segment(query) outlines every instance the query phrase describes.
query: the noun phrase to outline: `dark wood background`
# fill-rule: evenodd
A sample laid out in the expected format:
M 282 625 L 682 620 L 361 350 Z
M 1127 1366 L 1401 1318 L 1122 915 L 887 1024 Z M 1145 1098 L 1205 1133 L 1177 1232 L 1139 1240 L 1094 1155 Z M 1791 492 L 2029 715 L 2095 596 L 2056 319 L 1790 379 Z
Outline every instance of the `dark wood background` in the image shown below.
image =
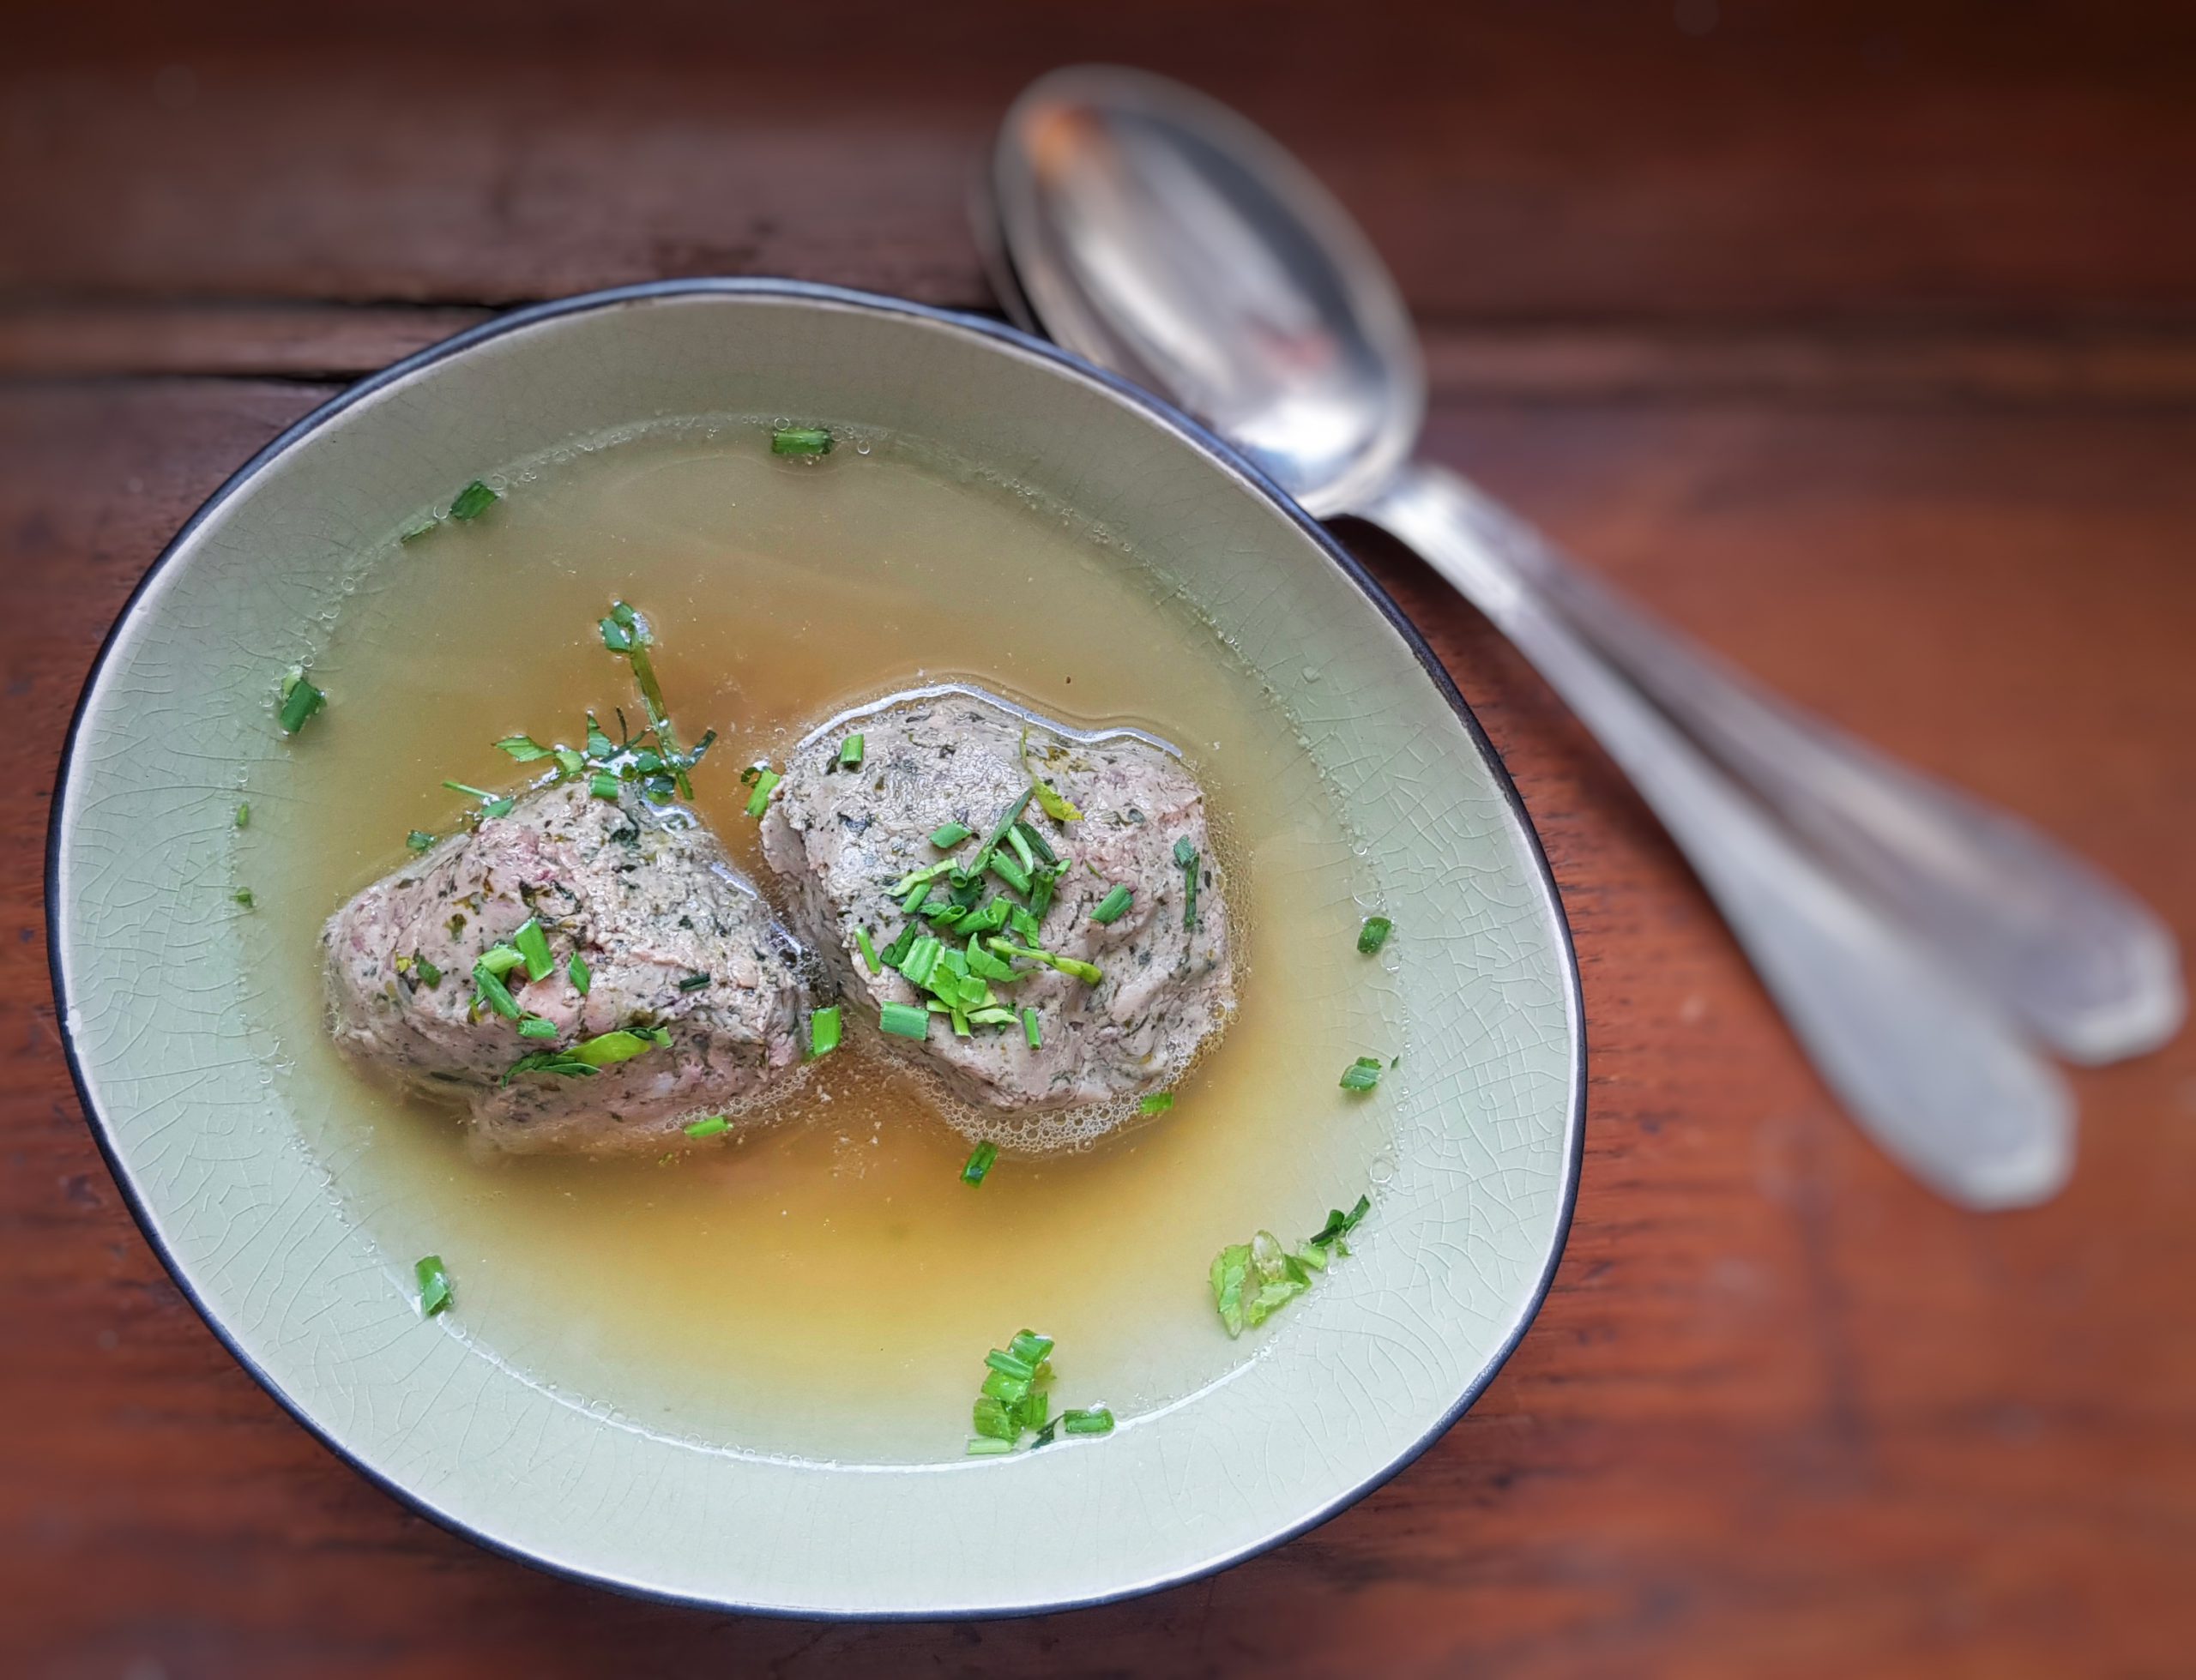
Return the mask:
M 1137 1603 L 1024 1623 L 850 1627 L 730 1618 L 624 1600 L 499 1560 L 407 1513 L 316 1446 L 222 1352 L 150 1256 L 92 1147 L 63 1067 L 44 963 L 40 854 L 58 741 L 98 638 L 170 533 L 241 458 L 353 377 L 510 303 L 663 274 L 785 273 L 988 308 L 962 208 L 999 110 L 1029 76 L 1094 57 L 1173 70 L 1237 103 L 1298 148 L 1356 211 L 1402 274 L 1432 344 L 1434 455 L 1469 469 L 1679 622 L 1814 708 L 2022 813 L 2105 863 L 2196 936 L 2196 17 L 2186 5 L 1632 3 L 931 5 L 388 2 L 372 9 L 97 6 L 9 19 L 0 69 L 0 1670 L 54 1676 L 848 1672 L 1054 1675 L 2188 1673 L 2196 1641 L 2196 1048 L 2078 1077 L 2086 1129 L 2074 1185 L 2043 1210 L 1976 1218 L 1930 1200 L 1855 1136 L 1801 1063 L 1693 882 L 1622 782 L 1522 663 L 1415 560 L 1362 531 L 1348 536 L 1432 638 L 1505 756 L 1544 834 L 1578 934 L 1595 1057 L 1584 1182 L 1569 1250 L 1541 1321 L 1478 1407 L 1410 1472 L 1311 1536 L 1220 1577 Z

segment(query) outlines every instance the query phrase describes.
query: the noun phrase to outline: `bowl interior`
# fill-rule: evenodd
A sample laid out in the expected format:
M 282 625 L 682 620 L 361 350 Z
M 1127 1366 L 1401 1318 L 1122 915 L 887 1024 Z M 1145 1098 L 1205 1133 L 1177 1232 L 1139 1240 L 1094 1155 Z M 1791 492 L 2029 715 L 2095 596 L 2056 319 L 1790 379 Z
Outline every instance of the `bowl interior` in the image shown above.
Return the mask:
M 223 1338 L 289 1407 L 359 1466 L 444 1520 L 539 1562 L 625 1587 L 749 1608 L 836 1614 L 982 1613 L 1089 1601 L 1177 1581 L 1245 1556 L 1328 1514 L 1413 1456 L 1483 1387 L 1535 1310 L 1559 1251 L 1575 1187 L 1584 1065 L 1574 967 L 1553 888 L 1507 780 L 1419 647 L 1312 526 L 1180 422 L 1089 370 L 987 324 L 820 288 L 703 281 L 575 300 L 498 322 L 371 381 L 280 440 L 189 526 L 130 607 L 89 684 L 63 772 L 49 884 L 56 978 L 86 1107 L 150 1237 Z M 264 703 L 268 675 L 332 615 L 398 521 L 449 493 L 452 461 L 489 467 L 618 427 L 719 412 L 781 412 L 919 437 L 1108 525 L 1223 631 L 1270 689 L 1355 820 L 1398 928 L 1397 983 L 1410 999 L 1412 1064 L 1394 1083 L 1394 1171 L 1353 1262 L 1270 1327 L 1246 1364 L 1168 1411 L 1126 1421 L 1103 1448 L 890 1469 L 789 1461 L 667 1439 L 530 1382 L 450 1321 L 416 1316 L 409 1263 L 348 1215 L 273 1069 L 281 1052 L 236 1003 L 250 982 L 228 894 L 208 868 L 228 840 L 240 777 L 279 798 L 283 757 Z

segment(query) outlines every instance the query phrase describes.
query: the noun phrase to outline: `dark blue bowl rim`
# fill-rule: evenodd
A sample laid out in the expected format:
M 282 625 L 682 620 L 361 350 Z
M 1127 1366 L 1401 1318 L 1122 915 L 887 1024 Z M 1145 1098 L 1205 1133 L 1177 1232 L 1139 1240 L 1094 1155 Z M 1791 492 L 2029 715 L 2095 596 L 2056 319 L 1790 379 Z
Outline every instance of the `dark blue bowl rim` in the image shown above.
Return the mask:
M 1583 994 L 1577 957 L 1560 892 L 1534 825 L 1511 778 L 1448 671 L 1408 617 L 1355 559 L 1261 470 L 1203 425 L 1147 391 L 1053 345 L 994 319 L 817 282 L 742 277 L 663 280 L 605 289 L 514 310 L 427 347 L 354 384 L 287 427 L 223 482 L 178 531 L 133 590 L 96 653 L 72 714 L 57 768 L 48 825 L 45 892 L 49 972 L 64 1056 L 91 1133 L 140 1230 L 173 1282 L 232 1357 L 302 1427 L 371 1484 L 447 1531 L 532 1568 L 642 1599 L 722 1611 L 803 1620 L 864 1622 L 993 1619 L 1040 1615 L 1115 1603 L 1204 1579 L 1270 1551 L 1318 1526 L 1385 1484 L 1421 1455 L 1466 1412 L 1506 1362 L 1541 1309 L 1567 1242 L 1582 1171 L 1587 1081 Z M 834 1611 L 783 1607 L 675 1593 L 575 1568 L 484 1532 L 360 1461 L 260 1366 L 209 1309 L 156 1231 L 136 1183 L 121 1159 L 110 1125 L 92 1099 L 71 1032 L 58 935 L 57 862 L 80 729 L 118 640 L 154 582 L 202 524 L 273 461 L 352 406 L 394 382 L 508 334 L 561 317 L 639 303 L 708 296 L 799 299 L 929 322 L 1028 353 L 1095 385 L 1143 412 L 1260 493 L 1299 528 L 1387 619 L 1460 720 L 1517 822 L 1557 929 L 1572 1021 L 1570 1094 L 1557 1230 L 1527 1310 L 1498 1351 L 1433 1425 L 1373 1474 L 1289 1526 L 1234 1551 L 1178 1573 L 1090 1596 L 1002 1607 Z

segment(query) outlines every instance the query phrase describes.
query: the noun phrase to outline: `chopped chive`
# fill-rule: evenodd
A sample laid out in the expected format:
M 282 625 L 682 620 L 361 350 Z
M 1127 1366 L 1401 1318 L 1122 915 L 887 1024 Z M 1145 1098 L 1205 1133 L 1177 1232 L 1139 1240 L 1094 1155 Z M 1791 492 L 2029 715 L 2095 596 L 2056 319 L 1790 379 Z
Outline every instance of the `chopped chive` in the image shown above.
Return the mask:
M 1331 1209 L 1320 1231 L 1307 1239 L 1307 1246 L 1324 1249 L 1337 1243 L 1360 1223 L 1370 1209 L 1369 1195 L 1361 1195 L 1354 1207 L 1347 1213 L 1339 1209 Z
M 615 1030 L 585 1040 L 566 1052 L 572 1059 L 593 1069 L 630 1060 L 653 1048 L 667 1048 L 671 1040 L 665 1028 Z
M 1056 1345 L 1053 1339 L 1024 1328 L 1011 1340 L 1007 1352 L 1034 1369 L 1041 1366 Z
M 828 429 L 817 427 L 787 427 L 774 428 L 771 437 L 771 452 L 775 455 L 811 456 L 829 454 L 833 447 L 833 436 Z
M 1390 918 L 1377 915 L 1365 918 L 1357 939 L 1357 949 L 1361 954 L 1375 954 L 1382 948 L 1392 930 L 1392 923 Z
M 529 979 L 537 981 L 546 978 L 553 972 L 554 963 L 545 933 L 536 918 L 530 918 L 513 935 L 511 943 L 525 962 Z
M 880 960 L 886 966 L 896 968 L 905 960 L 920 930 L 917 924 L 911 922 L 881 954 Z
M 513 1077 L 522 1073 L 539 1072 L 568 1077 L 592 1077 L 599 1071 L 593 1066 L 579 1060 L 569 1051 L 552 1050 L 530 1052 L 519 1057 L 504 1074 L 499 1083 L 507 1086 Z
M 1360 1057 L 1343 1073 L 1339 1082 L 1342 1089 L 1355 1092 L 1369 1092 L 1378 1085 L 1384 1066 L 1378 1058 Z
M 688 993 L 705 988 L 711 984 L 712 977 L 706 972 L 686 975 L 677 982 L 677 990 L 682 993 Z
M 988 868 L 1017 891 L 1028 895 L 1031 887 L 1030 876 L 1010 852 L 994 851 L 988 859 Z
M 458 521 L 471 521 L 486 511 L 500 499 L 499 494 L 480 480 L 475 479 L 465 485 L 452 500 L 449 517 Z
M 589 777 L 590 792 L 594 797 L 607 800 L 618 799 L 619 792 L 619 781 L 617 776 L 606 771 L 595 771 Z
M 1018 822 L 1007 831 L 1006 838 L 1025 872 L 1032 873 L 1038 868 L 1035 852 L 1025 836 L 1027 823 Z
M 1174 861 L 1185 872 L 1185 905 L 1183 925 L 1185 929 L 1194 929 L 1198 924 L 1196 916 L 1200 859 L 1198 851 L 1185 837 L 1178 839 L 1173 848 Z
M 1029 729 L 1025 726 L 1022 732 L 1020 745 L 1020 758 L 1025 774 L 1032 782 L 1032 791 L 1047 816 L 1062 823 L 1083 819 L 1079 810 L 1030 767 L 1029 748 Z
M 492 799 L 483 806 L 480 814 L 483 820 L 497 818 L 508 815 L 514 807 L 515 798 L 511 796 L 501 796 Z
M 413 829 L 407 834 L 406 843 L 408 850 L 415 853 L 423 853 L 431 848 L 437 842 L 437 836 L 428 832 Z
M 567 966 L 569 978 L 578 993 L 584 997 L 588 994 L 591 988 L 591 969 L 582 954 L 576 950 L 570 958 Z
M 836 1006 L 817 1009 L 811 1015 L 811 1055 L 819 1057 L 835 1050 L 842 1040 L 842 1010 Z
M 553 750 L 533 740 L 530 736 L 521 734 L 499 739 L 494 744 L 497 749 L 504 752 L 518 762 L 528 762 L 551 756 Z
M 240 830 L 249 828 L 250 817 L 250 808 L 248 802 L 238 804 L 234 818 L 234 826 Z
M 963 1182 L 972 1187 L 980 1185 L 995 1161 L 998 1152 L 994 1143 L 986 1140 L 977 1145 L 968 1158 L 961 1173 Z
M 1014 1442 L 995 1437 L 982 1436 L 973 1436 L 968 1438 L 964 1453 L 968 1456 L 989 1456 L 1010 1454 L 1015 1451 Z
M 558 1036 L 558 1029 L 553 1021 L 540 1016 L 528 1016 L 521 1021 L 517 1030 L 522 1037 L 538 1039 L 553 1039 Z
M 1021 1020 L 1029 1048 L 1035 1050 L 1041 1046 L 1041 1032 L 1039 1016 L 1035 1008 L 1026 1007 L 1021 1010 Z
M 1132 889 L 1126 885 L 1116 883 L 1091 914 L 1090 920 L 1102 925 L 1109 925 L 1119 919 L 1131 906 L 1133 898 Z
M 990 1369 L 1012 1377 L 1025 1379 L 1034 1378 L 1036 1362 L 1024 1359 L 1012 1351 L 994 1349 L 986 1355 L 985 1364 Z
M 683 1129 L 685 1135 L 697 1139 L 721 1135 L 730 1129 L 730 1121 L 726 1116 L 719 1115 L 703 1117 L 689 1123 Z
M 326 694 L 308 680 L 302 665 L 293 665 L 287 670 L 281 684 L 278 723 L 284 733 L 294 736 L 300 732 L 306 721 L 325 708 Z
M 496 1013 L 515 1021 L 519 1020 L 522 1013 L 499 974 L 492 970 L 485 959 L 475 964 L 473 973 L 482 1002 Z
M 1115 1426 L 1115 1421 L 1108 1408 L 1101 1406 L 1086 1410 L 1068 1409 L 1060 1415 L 1061 1432 L 1071 1435 L 1101 1435 L 1112 1432 Z
M 487 790 L 454 780 L 445 780 L 441 785 L 446 788 L 483 800 L 489 800 L 496 797 Z
M 443 971 L 421 954 L 415 952 L 412 960 L 413 977 L 417 981 L 431 989 L 437 988 L 443 978 Z
M 956 820 L 942 824 L 929 835 L 930 845 L 941 850 L 950 850 L 972 836 L 974 830 Z
M 1032 796 L 1032 791 L 1026 791 L 1010 804 L 988 836 L 966 872 L 972 876 L 980 875 L 1005 834 L 1020 818 Z
M 522 955 L 512 944 L 500 943 L 488 948 L 480 955 L 480 963 L 499 978 L 520 966 L 525 960 Z
M 836 760 L 841 768 L 849 769 L 859 768 L 862 762 L 864 754 L 864 736 L 859 732 L 849 736 L 842 743 Z
M 856 941 L 861 957 L 870 973 L 874 975 L 882 972 L 883 966 L 867 930 L 857 928 Z
M 972 1425 L 977 1435 L 998 1439 L 1011 1450 L 1021 1433 L 1017 1422 L 1002 1402 L 992 1395 L 980 1395 L 972 1410 Z
M 1142 1114 L 1153 1115 L 1167 1111 L 1174 1105 L 1174 1095 L 1170 1092 L 1160 1092 L 1146 1095 L 1141 1100 L 1139 1106 Z
M 439 1255 L 429 1255 L 415 1262 L 415 1281 L 418 1290 L 419 1310 L 424 1317 L 433 1317 L 444 1310 L 453 1304 L 453 1290 L 444 1263 Z
M 779 774 L 763 766 L 759 771 L 745 808 L 746 815 L 752 818 L 761 818 L 767 808 L 771 792 L 782 779 Z
M 1035 855 L 1038 860 L 1047 865 L 1056 864 L 1061 860 L 1039 830 L 1026 821 L 1018 821 L 1016 826 L 1016 831 Z
M 884 1033 L 914 1039 L 923 1039 L 927 1036 L 928 1014 L 924 1009 L 896 1003 L 887 1003 L 882 1006 L 879 1026 Z
M 250 888 L 241 888 L 233 892 L 233 900 L 239 906 L 249 910 L 254 908 L 256 905 L 255 894 Z
M 992 937 L 986 941 L 991 949 L 1001 954 L 1035 960 L 1091 985 L 1098 984 L 1103 978 L 1102 971 L 1094 965 L 1033 947 L 1018 946 L 1000 937 Z

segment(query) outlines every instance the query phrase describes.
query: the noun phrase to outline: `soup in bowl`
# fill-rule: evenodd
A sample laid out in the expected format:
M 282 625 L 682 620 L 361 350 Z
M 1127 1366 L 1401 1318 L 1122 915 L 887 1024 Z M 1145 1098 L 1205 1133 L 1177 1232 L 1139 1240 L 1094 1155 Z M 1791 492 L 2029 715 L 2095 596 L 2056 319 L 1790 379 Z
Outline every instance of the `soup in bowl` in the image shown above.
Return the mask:
M 341 1453 L 440 1520 L 546 1565 L 637 1591 L 793 1613 L 974 1614 L 1083 1603 L 1194 1576 L 1300 1531 L 1394 1472 L 1463 1410 L 1523 1333 L 1547 1285 L 1575 1190 L 1584 1068 L 1575 969 L 1555 893 L 1517 797 L 1439 664 L 1352 561 L 1237 457 L 1149 398 L 1004 328 L 887 300 L 785 282 L 687 282 L 581 298 L 496 322 L 370 380 L 279 439 L 203 509 L 154 568 L 102 652 L 70 737 L 49 875 L 57 987 L 86 1109 L 150 1239 L 248 1368 Z

